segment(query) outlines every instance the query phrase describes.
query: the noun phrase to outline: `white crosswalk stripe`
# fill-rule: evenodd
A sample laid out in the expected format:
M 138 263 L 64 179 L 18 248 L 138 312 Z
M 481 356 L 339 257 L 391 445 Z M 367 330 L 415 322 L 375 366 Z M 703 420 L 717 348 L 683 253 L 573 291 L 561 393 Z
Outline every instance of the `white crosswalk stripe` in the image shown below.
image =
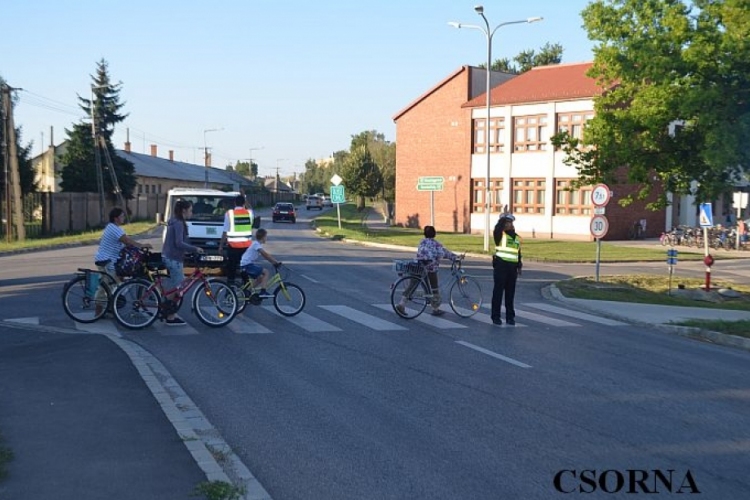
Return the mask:
M 309 332 L 331 332 L 342 331 L 342 329 L 312 316 L 304 311 L 295 316 L 289 317 L 279 314 L 272 305 L 267 306 L 262 306 L 263 309 L 273 314 L 277 318 L 281 318 Z
M 516 307 L 516 316 L 533 321 L 538 322 L 552 326 L 565 327 L 577 327 L 582 325 L 570 322 L 546 316 L 532 312 L 523 310 Z M 483 308 L 491 309 L 491 304 L 483 304 Z
M 245 316 L 245 311 L 241 314 L 239 314 L 229 323 L 228 328 L 233 332 L 239 334 L 269 334 L 273 332 L 261 324 Z
M 387 331 L 406 330 L 407 328 L 401 326 L 381 319 L 377 317 L 343 305 L 321 305 L 319 307 L 341 316 L 347 319 L 377 331 Z
M 427 310 L 414 320 L 442 329 L 460 329 L 467 328 L 467 326 L 459 323 L 457 323 L 443 317 L 432 316 Z M 373 306 L 383 310 L 392 312 L 394 315 L 396 314 L 391 304 L 373 304 Z
M 609 326 L 626 326 L 627 323 L 622 322 L 577 311 L 567 309 L 543 303 L 526 303 L 523 305 L 541 310 L 588 321 Z
M 76 330 L 90 333 L 95 333 L 113 335 L 121 337 L 121 333 L 118 329 L 118 325 L 115 319 L 101 319 L 93 323 L 82 323 L 74 322 L 75 328 Z

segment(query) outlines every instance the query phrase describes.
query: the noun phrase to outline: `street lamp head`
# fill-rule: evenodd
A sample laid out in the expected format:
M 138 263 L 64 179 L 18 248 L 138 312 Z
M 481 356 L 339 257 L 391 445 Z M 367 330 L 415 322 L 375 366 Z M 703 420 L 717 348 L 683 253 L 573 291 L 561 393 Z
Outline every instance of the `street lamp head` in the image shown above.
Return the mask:
M 460 29 L 461 27 L 461 23 L 455 22 L 448 22 L 448 25 L 453 27 L 456 28 Z
M 543 17 L 532 17 L 527 19 L 527 23 L 531 23 L 541 21 L 543 20 Z
M 483 6 L 481 5 L 476 5 L 474 8 L 475 11 L 480 15 L 484 14 L 483 13 Z

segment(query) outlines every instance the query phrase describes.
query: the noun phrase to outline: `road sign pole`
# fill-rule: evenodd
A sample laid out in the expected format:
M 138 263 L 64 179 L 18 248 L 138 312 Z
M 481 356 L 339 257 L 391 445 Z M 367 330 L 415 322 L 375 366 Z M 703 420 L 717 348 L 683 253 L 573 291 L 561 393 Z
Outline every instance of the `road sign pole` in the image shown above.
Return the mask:
M 596 238 L 597 245 L 596 252 L 596 265 L 595 276 L 596 282 L 599 282 L 600 276 L 600 266 L 601 244 L 601 238 Z
M 430 191 L 430 214 L 431 226 L 435 227 L 433 226 L 435 225 L 434 218 L 434 191 Z
M 340 208 L 340 204 L 336 204 L 337 210 L 338 224 L 338 228 L 341 229 L 341 225 Z

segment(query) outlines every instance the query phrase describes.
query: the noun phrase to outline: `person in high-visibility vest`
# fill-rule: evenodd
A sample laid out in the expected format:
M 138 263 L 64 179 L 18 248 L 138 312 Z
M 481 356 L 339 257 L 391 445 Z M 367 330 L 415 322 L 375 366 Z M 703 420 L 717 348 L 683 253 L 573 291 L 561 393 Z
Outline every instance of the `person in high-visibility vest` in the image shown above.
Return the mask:
M 501 308 L 504 295 L 505 303 L 506 321 L 508 325 L 515 325 L 515 316 L 514 301 L 517 277 L 521 275 L 522 271 L 521 238 L 516 232 L 514 226 L 515 217 L 511 214 L 502 214 L 494 228 L 493 235 L 496 247 L 493 257 L 493 273 L 494 283 L 491 310 L 491 318 L 494 325 L 502 325 L 501 314 Z
M 235 281 L 237 271 L 243 254 L 248 247 L 250 247 L 252 238 L 252 226 L 254 217 L 253 210 L 245 207 L 246 201 L 245 196 L 241 194 L 235 197 L 235 208 L 230 210 L 225 213 L 223 231 L 219 246 L 219 253 L 222 254 L 226 243 L 227 247 L 227 260 L 225 271 L 228 282 L 231 283 Z

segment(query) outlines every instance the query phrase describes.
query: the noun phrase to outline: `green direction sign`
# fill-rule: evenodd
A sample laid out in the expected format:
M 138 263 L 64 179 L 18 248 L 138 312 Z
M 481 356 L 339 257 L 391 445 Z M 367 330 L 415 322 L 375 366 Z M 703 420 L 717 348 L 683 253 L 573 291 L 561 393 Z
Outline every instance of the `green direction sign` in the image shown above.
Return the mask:
M 443 189 L 443 184 L 441 183 L 437 184 L 437 183 L 430 184 L 429 182 L 428 184 L 418 183 L 417 186 L 417 190 L 420 191 L 442 191 Z
M 331 202 L 335 204 L 340 204 L 345 203 L 345 190 L 343 185 L 339 185 L 337 186 L 330 186 L 330 192 Z
M 418 180 L 418 184 L 426 185 L 429 184 L 443 184 L 444 182 L 444 177 L 440 176 L 428 176 L 424 177 L 419 177 Z

